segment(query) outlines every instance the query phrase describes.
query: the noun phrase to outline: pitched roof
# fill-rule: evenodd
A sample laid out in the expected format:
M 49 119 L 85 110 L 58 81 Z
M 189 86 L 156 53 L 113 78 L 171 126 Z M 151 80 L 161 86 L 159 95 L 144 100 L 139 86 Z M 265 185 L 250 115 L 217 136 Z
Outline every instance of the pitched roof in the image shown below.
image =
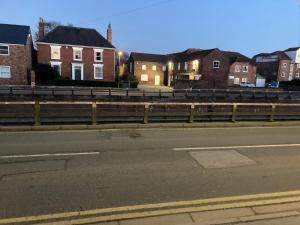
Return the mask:
M 291 58 L 285 53 L 281 51 L 276 51 L 272 53 L 261 53 L 254 56 L 253 58 L 262 57 L 267 57 L 276 56 L 279 58 L 277 59 L 284 60 L 291 60 Z
M 140 61 L 157 62 L 166 62 L 167 60 L 167 56 L 165 55 L 158 54 L 154 54 L 142 53 L 132 52 L 130 57 L 134 60 L 136 61 Z
M 246 62 L 250 63 L 251 61 L 251 59 L 241 54 L 242 53 L 227 51 L 221 51 L 229 58 L 230 64 L 232 64 L 236 62 Z
M 26 45 L 28 37 L 28 36 L 30 33 L 30 27 L 28 26 L 20 25 L 4 24 L 0 24 L 0 43 L 11 44 L 17 44 Z
M 292 51 L 298 51 L 296 50 L 300 49 L 300 47 L 291 47 L 293 48 L 289 48 L 285 50 L 285 52 Z
M 42 39 L 39 42 L 58 44 L 63 44 L 79 46 L 101 47 L 110 48 L 116 48 L 111 44 L 98 32 L 94 29 L 84 28 L 65 26 L 58 26 L 50 32 Z

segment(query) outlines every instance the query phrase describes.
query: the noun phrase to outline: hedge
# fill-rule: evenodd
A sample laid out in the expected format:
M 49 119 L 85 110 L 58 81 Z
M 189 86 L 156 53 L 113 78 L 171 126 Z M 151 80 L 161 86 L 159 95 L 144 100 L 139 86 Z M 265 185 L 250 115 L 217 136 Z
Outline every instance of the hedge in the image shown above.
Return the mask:
M 300 91 L 300 81 L 298 78 L 297 80 L 287 81 L 280 82 L 280 87 L 284 89 L 285 90 L 296 91 Z
M 101 81 L 83 80 L 52 80 L 48 81 L 40 81 L 39 80 L 38 85 L 57 86 L 71 86 L 88 87 L 118 87 L 117 83 L 115 82 Z

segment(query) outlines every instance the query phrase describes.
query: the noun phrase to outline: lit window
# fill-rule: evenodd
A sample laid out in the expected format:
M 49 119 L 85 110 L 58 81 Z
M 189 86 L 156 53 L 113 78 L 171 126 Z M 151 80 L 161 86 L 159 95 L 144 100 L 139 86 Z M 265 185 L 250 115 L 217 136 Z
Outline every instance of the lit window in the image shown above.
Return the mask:
M 95 62 L 102 62 L 103 60 L 103 50 L 101 49 L 94 49 L 94 58 Z
M 166 71 L 166 66 L 164 64 L 162 67 L 163 72 L 164 71 Z
M 195 70 L 199 69 L 198 68 L 199 62 L 198 60 L 194 60 L 192 65 L 192 69 Z
M 103 65 L 94 65 L 94 79 L 97 79 L 102 80 L 103 78 Z
M 216 69 L 220 68 L 220 61 L 216 60 L 214 61 L 213 62 L 213 68 Z
M 7 45 L 0 45 L 0 55 L 9 55 L 9 46 Z
M 146 74 L 142 74 L 141 77 L 141 81 L 146 82 L 148 81 L 148 75 Z
M 73 59 L 77 61 L 81 61 L 82 59 L 82 48 L 73 48 L 73 54 L 74 58 Z
M 243 72 L 248 72 L 248 66 L 243 66 Z
M 179 61 L 178 66 L 178 71 L 182 70 L 181 69 L 181 65 Z
M 153 71 L 156 71 L 157 69 L 156 65 L 153 65 L 152 68 Z
M 234 80 L 234 84 L 237 85 L 241 84 L 240 83 L 240 78 L 235 78 Z
M 10 66 L 0 66 L 0 78 L 11 78 L 11 75 Z
M 235 68 L 235 72 L 239 72 L 237 73 L 241 72 L 241 66 L 240 65 L 236 65 Z
M 185 71 L 189 70 L 188 69 L 188 63 L 186 61 L 184 67 L 185 67 Z
M 147 66 L 146 65 L 142 65 L 142 70 L 146 70 L 147 68 Z
M 247 78 L 242 78 L 242 82 L 247 82 Z
M 51 59 L 55 59 L 59 60 L 60 58 L 60 52 L 61 46 L 51 46 Z

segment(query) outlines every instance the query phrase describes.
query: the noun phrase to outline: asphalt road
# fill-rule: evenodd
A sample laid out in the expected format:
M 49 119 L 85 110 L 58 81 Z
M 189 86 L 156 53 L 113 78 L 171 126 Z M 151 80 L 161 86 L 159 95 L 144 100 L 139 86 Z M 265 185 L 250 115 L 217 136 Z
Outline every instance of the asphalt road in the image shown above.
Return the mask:
M 280 128 L 231 128 L 209 129 L 180 129 L 164 130 L 160 129 L 140 130 L 73 131 L 57 132 L 0 133 L 0 218 L 4 218 L 64 212 L 131 205 L 187 200 L 204 199 L 212 197 L 216 197 L 300 190 L 300 127 L 282 127 Z

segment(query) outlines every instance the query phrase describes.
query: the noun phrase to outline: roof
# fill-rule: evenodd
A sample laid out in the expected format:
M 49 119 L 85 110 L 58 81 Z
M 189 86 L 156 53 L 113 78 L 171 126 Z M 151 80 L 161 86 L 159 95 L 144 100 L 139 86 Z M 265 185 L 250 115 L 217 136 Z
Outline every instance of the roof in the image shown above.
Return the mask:
M 165 55 L 158 54 L 154 54 L 142 53 L 132 52 L 130 57 L 135 61 L 140 61 L 157 62 L 166 62 L 167 60 L 167 56 Z
M 293 48 L 289 48 L 285 50 L 285 52 L 292 51 L 298 51 L 296 50 L 300 49 L 300 47 L 291 47 Z
M 28 26 L 20 25 L 4 24 L 0 24 L 0 43 L 13 44 L 17 44 L 26 45 L 28 38 L 29 33 L 30 35 L 30 27 Z
M 62 44 L 80 46 L 102 47 L 109 48 L 116 48 L 111 44 L 98 32 L 95 29 L 83 28 L 67 26 L 58 26 L 47 34 L 44 38 L 39 41 L 45 43 Z
M 277 59 L 284 60 L 291 60 L 291 58 L 285 53 L 281 51 L 276 51 L 272 53 L 261 53 L 257 55 L 256 55 L 252 58 L 263 57 L 267 57 L 276 56 L 279 58 Z
M 250 63 L 251 61 L 251 59 L 241 54 L 242 53 L 227 51 L 221 51 L 229 58 L 230 64 L 232 64 L 236 62 L 245 62 Z

